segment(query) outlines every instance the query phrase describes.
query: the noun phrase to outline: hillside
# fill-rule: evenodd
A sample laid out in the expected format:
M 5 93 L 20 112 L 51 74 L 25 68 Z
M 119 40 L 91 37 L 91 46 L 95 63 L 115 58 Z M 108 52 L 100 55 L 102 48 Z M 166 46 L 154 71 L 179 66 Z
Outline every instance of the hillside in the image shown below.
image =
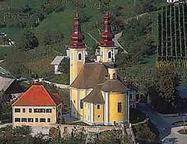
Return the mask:
M 0 11 L 0 32 L 5 32 L 9 37 L 15 41 L 17 47 L 5 48 L 0 47 L 0 59 L 6 59 L 2 66 L 12 73 L 16 77 L 22 76 L 25 77 L 30 78 L 35 74 L 50 80 L 62 83 L 68 83 L 68 71 L 63 73 L 61 76 L 54 76 L 53 69 L 50 64 L 53 58 L 57 55 L 65 55 L 66 50 L 65 46 L 69 44 L 69 39 L 72 26 L 72 22 L 76 7 L 75 1 L 71 0 L 66 1 L 62 0 L 34 0 L 30 1 L 26 0 L 1 0 L 0 3 L 1 8 Z M 131 73 L 134 78 L 134 72 L 141 67 L 145 70 L 140 73 L 136 73 L 135 77 L 141 77 L 142 74 L 155 64 L 156 37 L 157 37 L 156 25 L 157 19 L 156 14 L 156 10 L 162 5 L 163 1 L 161 0 L 153 1 L 155 0 L 137 0 L 135 4 L 133 0 L 113 0 L 108 5 L 108 0 L 83 0 L 80 5 L 80 10 L 82 26 L 85 36 L 85 40 L 88 47 L 89 55 L 90 57 L 93 53 L 98 45 L 89 37 L 87 33 L 91 34 L 99 40 L 99 33 L 102 29 L 102 16 L 106 9 L 110 9 L 112 12 L 112 27 L 114 34 L 123 31 L 123 35 L 120 42 L 129 53 L 130 54 L 126 55 L 120 51 L 117 60 L 117 62 L 121 69 L 121 75 L 126 76 L 127 71 L 128 73 L 128 78 L 131 78 Z

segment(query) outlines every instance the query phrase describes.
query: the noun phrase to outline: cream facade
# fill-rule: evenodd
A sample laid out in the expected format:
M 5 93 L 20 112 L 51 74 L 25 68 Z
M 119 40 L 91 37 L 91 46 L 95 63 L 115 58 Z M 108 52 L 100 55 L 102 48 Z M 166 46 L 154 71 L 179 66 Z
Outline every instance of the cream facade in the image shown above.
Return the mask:
M 14 106 L 12 109 L 13 118 L 12 123 L 13 121 L 13 126 L 20 126 L 24 125 L 29 126 L 49 126 L 57 123 L 58 115 L 57 109 L 56 106 L 41 107 L 21 106 Z

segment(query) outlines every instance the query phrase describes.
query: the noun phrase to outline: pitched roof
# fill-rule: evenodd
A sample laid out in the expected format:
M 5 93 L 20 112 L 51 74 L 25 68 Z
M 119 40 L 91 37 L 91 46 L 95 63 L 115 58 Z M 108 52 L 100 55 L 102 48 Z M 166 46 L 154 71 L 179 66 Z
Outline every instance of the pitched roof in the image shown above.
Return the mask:
M 31 86 L 26 92 L 22 94 L 18 100 L 12 105 L 14 106 L 55 106 L 59 104 L 58 99 L 57 99 L 48 92 L 43 85 L 39 84 L 35 84 Z
M 0 75 L 0 91 L 6 91 L 9 87 L 15 80 L 15 79 L 8 78 L 2 77 Z
M 93 88 L 98 84 L 103 83 L 105 81 L 105 77 L 107 74 L 108 73 L 106 68 L 103 64 L 99 63 L 85 63 L 79 74 L 72 84 L 71 83 L 71 87 L 77 88 L 80 89 L 86 89 Z
M 97 104 L 103 104 L 104 103 L 104 99 L 101 91 L 101 85 L 97 85 L 86 97 L 82 99 L 85 103 L 86 102 Z
M 64 58 L 64 56 L 56 56 L 52 62 L 51 61 L 51 65 L 60 65 L 60 64 Z
M 124 91 L 128 89 L 120 80 L 116 79 L 109 79 L 107 80 L 103 83 L 101 89 L 103 90 L 101 91 L 108 92 L 126 92 Z

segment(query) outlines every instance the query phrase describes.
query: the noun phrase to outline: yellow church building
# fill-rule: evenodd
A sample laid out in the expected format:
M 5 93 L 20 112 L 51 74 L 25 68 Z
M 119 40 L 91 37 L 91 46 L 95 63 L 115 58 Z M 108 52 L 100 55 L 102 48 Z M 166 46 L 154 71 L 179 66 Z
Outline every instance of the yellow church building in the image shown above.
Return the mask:
M 70 49 L 69 47 L 70 53 L 70 96 L 71 116 L 75 117 L 90 125 L 112 125 L 116 123 L 122 123 L 129 122 L 129 98 L 134 96 L 135 92 L 128 85 L 128 83 L 121 79 L 118 73 L 118 69 L 115 64 L 116 48 L 113 41 L 114 36 L 111 31 L 110 20 L 110 15 L 108 12 L 104 17 L 104 28 L 101 37 L 99 48 L 99 55 L 95 61 L 87 63 L 85 59 L 86 55 L 86 47 L 84 41 L 84 37 L 81 31 L 79 16 L 78 14 L 74 17 L 73 28 L 71 36 Z

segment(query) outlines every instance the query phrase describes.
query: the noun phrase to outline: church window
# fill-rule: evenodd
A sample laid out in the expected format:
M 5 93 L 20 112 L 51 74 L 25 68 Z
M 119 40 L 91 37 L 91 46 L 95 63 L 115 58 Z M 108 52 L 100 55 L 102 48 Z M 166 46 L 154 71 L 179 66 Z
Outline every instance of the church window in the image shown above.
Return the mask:
M 97 105 L 97 109 L 100 109 L 100 105 Z
M 83 109 L 83 101 L 81 99 L 80 104 L 80 108 Z
M 80 52 L 78 55 L 78 60 L 81 60 L 82 58 L 82 54 Z
M 120 101 L 118 104 L 118 113 L 121 113 L 122 111 L 122 103 Z
M 113 57 L 112 56 L 111 52 L 112 51 L 108 52 L 108 57 L 109 59 Z
M 128 95 L 130 96 L 130 100 L 132 100 L 132 94 Z

